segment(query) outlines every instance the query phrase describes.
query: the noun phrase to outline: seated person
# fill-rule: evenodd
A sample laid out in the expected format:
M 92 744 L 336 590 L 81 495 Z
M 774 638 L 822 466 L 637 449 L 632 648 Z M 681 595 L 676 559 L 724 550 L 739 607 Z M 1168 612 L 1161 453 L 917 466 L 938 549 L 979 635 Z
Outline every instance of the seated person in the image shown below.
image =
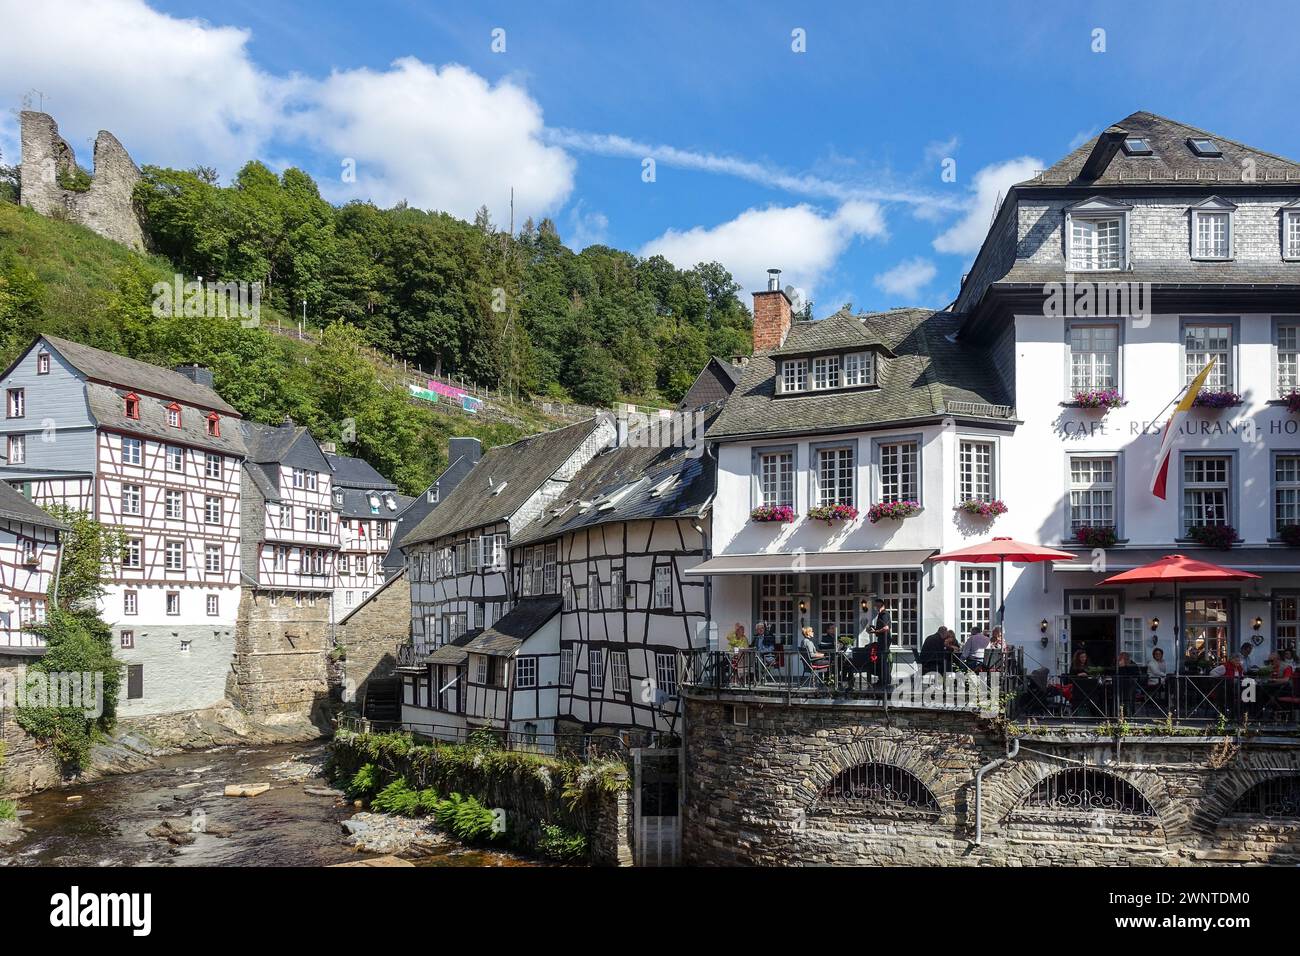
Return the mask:
M 1193 643 L 1189 644 L 1185 653 L 1184 666 L 1187 671 L 1193 673 L 1202 673 L 1208 668 L 1210 658 L 1206 648 L 1206 642 L 1204 638 L 1197 638 Z
M 824 625 L 820 641 L 820 646 L 824 649 L 834 649 L 837 645 L 837 635 L 835 627 L 831 622 Z
M 1164 662 L 1164 653 L 1161 648 L 1157 647 L 1152 650 L 1151 655 L 1147 663 L 1147 685 L 1153 687 L 1162 685 L 1167 675 L 1166 666 Z
M 984 653 L 990 642 L 990 638 L 984 633 L 981 625 L 975 625 L 970 635 L 961 648 L 961 657 L 967 660 L 982 661 Z
M 813 629 L 809 626 L 805 626 L 801 632 L 801 638 L 800 647 L 805 657 L 811 661 L 822 659 L 826 656 L 818 647 L 814 639 L 814 634 Z
M 947 629 L 941 625 L 935 632 L 924 639 L 918 657 L 922 673 L 926 673 L 940 669 L 943 659 L 946 655 L 946 637 Z
M 1284 665 L 1278 652 L 1275 651 L 1269 655 L 1266 662 L 1269 669 L 1270 680 L 1291 680 L 1294 675 L 1294 668 Z
M 945 642 L 945 654 L 941 666 L 941 670 L 945 673 L 952 669 L 952 665 L 960 656 L 960 648 L 954 631 L 950 629 L 946 629 Z
M 1073 656 L 1069 670 L 1069 676 L 1074 677 L 1089 677 L 1088 668 L 1088 656 L 1085 650 L 1079 649 Z
M 991 632 L 989 643 L 984 652 L 983 659 L 983 666 L 985 670 L 992 670 L 1000 668 L 1009 654 L 1009 650 L 1003 635 L 1003 630 L 1001 626 L 995 626 Z

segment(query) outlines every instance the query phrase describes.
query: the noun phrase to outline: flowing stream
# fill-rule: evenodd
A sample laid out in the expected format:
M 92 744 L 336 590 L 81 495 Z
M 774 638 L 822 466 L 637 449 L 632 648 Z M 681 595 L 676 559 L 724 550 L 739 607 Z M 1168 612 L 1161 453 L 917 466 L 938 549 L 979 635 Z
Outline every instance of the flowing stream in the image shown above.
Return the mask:
M 331 785 L 319 775 L 325 758 L 325 746 L 296 744 L 252 748 L 222 747 L 165 757 L 155 769 L 107 777 L 78 787 L 50 790 L 19 800 L 22 825 L 31 830 L 16 842 L 0 848 L 0 866 L 94 866 L 179 865 L 232 866 L 323 865 L 355 861 L 366 856 L 347 845 L 340 823 L 354 812 L 350 804 L 327 791 Z M 436 866 L 526 866 L 530 863 L 511 854 L 446 847 L 413 862 Z M 148 832 L 169 821 L 183 830 L 194 830 L 194 842 L 181 846 Z M 225 797 L 224 790 L 229 784 L 269 784 L 272 789 L 251 798 Z

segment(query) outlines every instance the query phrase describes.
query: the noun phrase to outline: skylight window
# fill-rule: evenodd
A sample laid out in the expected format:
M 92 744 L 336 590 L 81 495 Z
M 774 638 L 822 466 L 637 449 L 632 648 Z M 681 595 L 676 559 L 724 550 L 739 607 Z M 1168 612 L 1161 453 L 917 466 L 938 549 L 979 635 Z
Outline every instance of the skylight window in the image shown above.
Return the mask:
M 1145 137 L 1129 137 L 1124 140 L 1123 147 L 1127 155 L 1134 156 L 1148 156 L 1152 155 L 1152 150 L 1150 145 Z
M 1223 155 L 1221 151 L 1213 140 L 1206 138 L 1190 138 L 1187 142 L 1191 149 L 1197 156 L 1204 157 L 1219 157 Z

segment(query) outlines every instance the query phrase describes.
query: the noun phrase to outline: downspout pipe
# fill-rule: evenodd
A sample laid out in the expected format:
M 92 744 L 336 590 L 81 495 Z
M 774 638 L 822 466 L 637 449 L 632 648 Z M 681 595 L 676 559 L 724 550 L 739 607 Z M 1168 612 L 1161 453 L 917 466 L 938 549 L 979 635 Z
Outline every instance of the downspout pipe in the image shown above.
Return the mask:
M 1008 742 L 1006 755 L 996 759 L 982 766 L 975 775 L 975 831 L 974 844 L 979 846 L 982 842 L 982 782 L 985 775 L 994 769 L 1012 760 L 1019 754 L 1020 742 L 1018 738 L 1013 738 Z

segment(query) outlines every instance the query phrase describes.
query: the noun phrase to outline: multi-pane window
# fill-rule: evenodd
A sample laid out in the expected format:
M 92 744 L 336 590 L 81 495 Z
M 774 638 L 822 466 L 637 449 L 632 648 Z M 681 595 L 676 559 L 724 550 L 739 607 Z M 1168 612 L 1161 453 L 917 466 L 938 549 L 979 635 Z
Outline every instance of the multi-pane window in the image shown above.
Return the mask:
M 181 411 L 179 406 L 173 405 L 166 409 L 167 422 L 170 427 L 177 428 L 181 428 Z
M 857 636 L 856 603 L 854 596 L 856 588 L 856 576 L 851 573 L 820 574 L 820 621 L 819 638 L 826 638 L 829 634 L 836 638 Z
M 142 461 L 142 444 L 140 440 L 135 438 L 124 437 L 122 440 L 123 463 L 127 465 L 139 465 Z
M 852 353 L 843 356 L 842 370 L 843 385 L 847 387 L 854 386 L 870 385 L 874 384 L 874 369 L 873 354 L 868 352 Z
M 767 506 L 792 506 L 794 502 L 793 491 L 794 456 L 792 451 L 758 453 L 758 461 L 760 504 Z
M 839 387 L 840 383 L 840 358 L 836 355 L 816 357 L 812 361 L 812 386 L 814 390 L 822 390 Z
M 177 592 L 168 592 L 166 595 L 166 613 L 169 615 L 178 615 L 181 613 L 180 608 L 180 594 Z
M 1112 457 L 1075 457 L 1070 459 L 1070 486 L 1069 493 L 1070 515 L 1070 530 L 1074 532 L 1083 527 L 1116 527 L 1115 503 L 1116 477 L 1116 460 Z
M 211 413 L 207 416 L 206 423 L 206 432 L 209 437 L 220 437 L 220 421 L 219 416 L 215 413 Z
M 25 461 L 25 453 L 26 447 L 25 436 L 17 435 L 8 437 L 8 460 L 10 464 L 23 464 Z
M 671 609 L 673 605 L 672 594 L 672 568 L 667 565 L 659 565 L 654 568 L 653 583 L 653 609 Z
M 496 533 L 482 536 L 482 559 L 487 567 L 493 570 L 503 570 L 506 565 L 506 535 L 502 533 Z
M 598 574 L 593 571 L 588 573 L 587 584 L 587 607 L 592 610 L 598 610 L 602 607 L 601 594 L 601 588 Z
M 1300 525 L 1300 454 L 1278 454 L 1274 461 L 1274 525 L 1275 531 L 1290 525 Z
M 588 652 L 588 682 L 590 690 L 598 692 L 604 689 L 604 650 L 597 648 L 590 648 Z
M 962 440 L 959 444 L 959 473 L 958 480 L 960 501 L 974 500 L 986 501 L 994 498 L 994 443 L 986 441 Z
M 817 486 L 816 505 L 853 505 L 855 501 L 855 455 L 853 446 L 818 449 L 817 454 Z
M 958 623 L 959 639 L 964 640 L 973 630 L 976 625 L 986 629 L 992 618 L 993 569 L 964 567 L 960 569 L 959 578 L 958 609 Z
M 558 584 L 558 544 L 553 542 L 546 545 L 544 553 L 542 589 L 544 594 L 556 594 Z
M 665 695 L 670 698 L 677 696 L 678 692 L 677 667 L 677 656 L 673 653 L 665 653 L 661 652 L 656 654 L 656 677 L 658 689 Z
M 288 548 L 280 546 L 276 546 L 272 548 L 272 560 L 273 570 L 278 571 L 285 571 L 287 567 Z
M 133 630 L 122 630 L 120 633 L 120 649 L 135 649 L 135 635 Z
M 918 443 L 914 441 L 882 443 L 879 447 L 880 463 L 880 502 L 919 501 L 918 460 Z
M 49 374 L 50 370 L 50 355 L 46 352 L 40 352 L 37 357 L 37 375 L 44 375 Z
M 206 596 L 206 613 L 210 616 L 215 616 L 219 614 L 219 596 L 215 594 L 210 594 Z
M 205 474 L 207 478 L 220 479 L 222 476 L 222 455 L 211 453 L 206 453 L 205 458 Z
M 123 513 L 129 515 L 137 515 L 141 514 L 141 487 L 137 485 L 123 485 L 122 494 L 122 505 Z
M 622 609 L 625 605 L 624 580 L 624 571 L 620 568 L 615 568 L 611 570 L 610 596 L 609 607 L 616 609 Z
M 915 571 L 892 571 L 882 573 L 880 577 L 880 594 L 891 614 L 891 635 L 896 646 L 918 648 L 920 639 L 919 595 L 920 573 Z
M 1300 389 L 1300 325 L 1280 325 L 1276 327 L 1275 342 L 1277 377 L 1277 397 L 1285 397 L 1293 390 Z
M 1224 259 L 1230 257 L 1230 213 L 1221 211 L 1212 212 L 1199 210 L 1194 212 L 1194 258 Z
M 537 656 L 523 656 L 515 659 L 515 687 L 519 689 L 529 689 L 537 687 L 538 661 Z
M 183 570 L 184 550 L 184 542 L 175 540 L 168 540 L 165 545 L 165 569 L 171 571 Z
M 220 497 L 216 496 L 205 496 L 204 509 L 205 523 L 210 524 L 220 524 L 222 507 Z
M 137 569 L 142 567 L 142 540 L 137 538 L 126 540 L 123 550 L 122 563 L 123 567 Z
M 574 650 L 571 648 L 562 648 L 560 652 L 560 659 L 559 678 L 561 686 L 569 687 L 573 684 L 574 668 Z
M 8 403 L 7 406 L 7 414 L 9 418 L 20 418 L 25 417 L 25 390 L 20 388 L 18 389 L 8 389 L 7 394 Z
M 1212 359 L 1215 363 L 1204 383 L 1207 389 L 1232 389 L 1233 383 L 1231 356 L 1232 346 L 1232 327 L 1228 325 L 1190 324 L 1184 327 L 1185 384 L 1190 383 Z
M 562 606 L 565 611 L 572 611 L 576 609 L 576 603 L 575 594 L 571 578 L 565 577 L 562 583 Z
M 134 591 L 123 591 L 123 611 L 124 615 L 132 616 L 138 614 L 138 592 Z
M 1225 526 L 1230 523 L 1230 493 L 1231 461 L 1228 456 L 1214 456 L 1186 455 L 1183 460 L 1183 486 L 1184 532 L 1193 527 Z
M 801 359 L 797 360 L 787 360 L 782 363 L 782 392 L 796 392 L 803 391 L 807 388 L 808 380 L 808 368 L 806 360 Z
M 219 573 L 222 569 L 222 549 L 220 545 L 209 544 L 205 546 L 205 571 L 209 573 Z
M 1076 271 L 1113 270 L 1122 268 L 1124 260 L 1122 217 L 1102 218 L 1071 217 L 1071 244 L 1070 269 Z
M 165 494 L 165 516 L 169 519 L 179 519 L 183 517 L 183 496 L 181 492 L 177 490 L 168 490 Z
M 1284 593 L 1275 595 L 1274 602 L 1273 627 L 1275 640 L 1274 649 L 1280 652 L 1289 649 L 1295 652 L 1300 651 L 1300 595 L 1293 593 Z
M 167 470 L 174 472 L 182 472 L 184 468 L 184 452 L 181 447 L 168 445 L 165 449 L 165 460 Z
M 793 644 L 794 640 L 795 623 L 792 575 L 762 575 L 759 582 L 759 594 L 758 623 L 764 623 L 768 631 L 781 644 Z
M 1283 234 L 1284 256 L 1288 259 L 1300 259 L 1300 211 L 1287 211 L 1284 215 Z
M 628 666 L 627 651 L 612 651 L 610 657 L 612 687 L 615 692 L 628 692 L 630 688 L 630 676 Z
M 1070 379 L 1071 391 L 1117 388 L 1118 348 L 1119 329 L 1114 325 L 1075 324 L 1071 326 L 1069 332 L 1070 354 Z

